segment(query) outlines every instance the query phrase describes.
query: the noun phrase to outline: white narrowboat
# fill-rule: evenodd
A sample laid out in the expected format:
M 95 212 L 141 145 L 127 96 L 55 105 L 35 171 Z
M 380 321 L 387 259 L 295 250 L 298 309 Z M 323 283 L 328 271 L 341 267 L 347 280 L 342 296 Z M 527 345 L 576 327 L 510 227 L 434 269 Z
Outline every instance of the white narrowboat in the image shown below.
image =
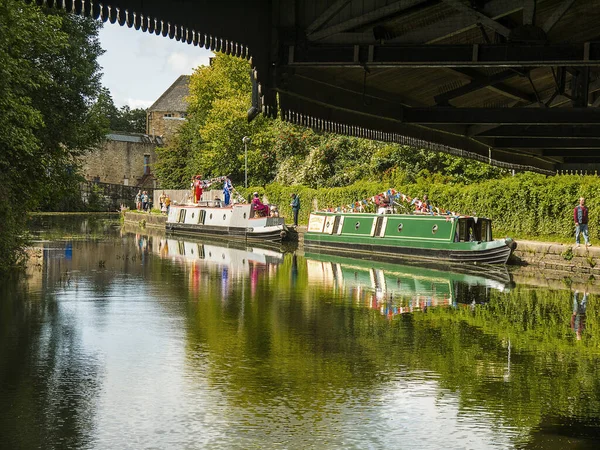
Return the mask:
M 222 207 L 221 201 L 203 201 L 193 205 L 171 205 L 166 224 L 167 231 L 195 235 L 208 235 L 269 242 L 278 242 L 297 239 L 297 234 L 295 230 L 287 227 L 282 217 L 260 217 L 256 216 L 251 204 L 240 203 Z

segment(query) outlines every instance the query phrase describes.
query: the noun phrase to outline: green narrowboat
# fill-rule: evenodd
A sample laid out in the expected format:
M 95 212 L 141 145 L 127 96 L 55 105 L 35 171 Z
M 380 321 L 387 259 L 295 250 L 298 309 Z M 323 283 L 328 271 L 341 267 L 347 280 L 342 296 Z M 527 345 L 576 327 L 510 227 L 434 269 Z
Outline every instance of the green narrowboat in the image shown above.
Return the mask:
M 304 236 L 304 246 L 310 251 L 322 250 L 342 254 L 379 259 L 404 261 L 418 260 L 451 263 L 506 264 L 517 243 L 510 238 L 494 240 L 492 236 L 492 224 L 490 218 L 420 214 L 389 214 L 312 212 L 309 218 L 308 229 Z

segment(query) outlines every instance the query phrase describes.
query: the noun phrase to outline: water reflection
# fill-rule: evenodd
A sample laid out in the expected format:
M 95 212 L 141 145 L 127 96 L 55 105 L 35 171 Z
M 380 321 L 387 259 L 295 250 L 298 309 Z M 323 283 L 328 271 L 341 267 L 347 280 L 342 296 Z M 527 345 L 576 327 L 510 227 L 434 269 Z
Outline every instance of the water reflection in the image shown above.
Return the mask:
M 457 272 L 297 253 L 283 253 L 271 248 L 176 239 L 159 234 L 121 233 L 109 226 L 103 239 L 66 239 L 42 243 L 39 266 L 35 266 L 27 283 L 4 284 L 0 290 L 0 434 L 9 448 L 55 447 L 83 448 L 233 448 L 443 448 L 560 448 L 598 444 L 596 433 L 600 407 L 599 309 L 596 295 L 513 284 L 507 273 Z
M 452 273 L 425 267 L 379 263 L 357 259 L 310 254 L 306 254 L 303 259 L 308 285 L 324 287 L 333 294 L 353 299 L 356 304 L 378 310 L 384 315 L 391 318 L 396 315 L 439 306 L 457 306 L 459 302 L 469 303 L 471 307 L 487 300 L 491 289 L 505 291 L 514 285 L 508 272 L 504 268 L 496 269 L 492 274 L 466 267 L 462 272 L 457 267 Z M 188 241 L 160 236 L 149 237 L 136 234 L 141 249 L 152 248 L 159 256 L 189 266 L 190 286 L 196 291 L 200 281 L 202 271 L 211 268 L 218 271 L 225 287 L 234 279 L 250 278 L 251 290 L 255 291 L 259 277 L 273 277 L 286 258 L 284 254 L 272 249 L 250 246 L 234 242 L 228 247 L 198 240 Z M 299 255 L 292 253 L 290 265 L 290 287 L 295 288 L 299 275 Z
M 467 267 L 462 273 L 458 267 L 452 272 L 439 270 L 422 266 L 414 266 L 391 264 L 348 258 L 328 256 L 310 253 L 305 255 L 310 284 L 321 284 L 329 286 L 333 292 L 339 292 L 348 298 L 354 299 L 356 303 L 379 311 L 383 315 L 391 319 L 398 314 L 411 313 L 419 310 L 425 312 L 432 307 L 457 307 L 459 303 L 469 303 L 473 308 L 476 303 L 488 301 L 490 288 L 502 291 L 508 290 L 513 285 L 509 273 L 504 269 L 495 269 L 494 274 L 478 273 Z
M 580 296 L 578 291 L 575 291 L 573 301 L 573 313 L 571 319 L 571 329 L 575 332 L 577 340 L 581 340 L 582 334 L 585 329 L 586 316 L 587 302 L 588 293 L 586 292 L 582 293 Z

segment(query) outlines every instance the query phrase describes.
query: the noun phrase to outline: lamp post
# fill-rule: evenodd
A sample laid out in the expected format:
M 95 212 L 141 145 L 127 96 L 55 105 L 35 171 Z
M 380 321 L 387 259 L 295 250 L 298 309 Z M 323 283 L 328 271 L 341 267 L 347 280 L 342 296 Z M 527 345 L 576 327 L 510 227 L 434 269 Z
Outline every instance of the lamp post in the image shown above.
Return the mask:
M 243 144 L 244 142 L 245 152 L 245 188 L 247 188 L 247 170 L 248 172 L 247 163 L 247 147 L 251 140 L 249 137 L 245 136 L 242 139 Z

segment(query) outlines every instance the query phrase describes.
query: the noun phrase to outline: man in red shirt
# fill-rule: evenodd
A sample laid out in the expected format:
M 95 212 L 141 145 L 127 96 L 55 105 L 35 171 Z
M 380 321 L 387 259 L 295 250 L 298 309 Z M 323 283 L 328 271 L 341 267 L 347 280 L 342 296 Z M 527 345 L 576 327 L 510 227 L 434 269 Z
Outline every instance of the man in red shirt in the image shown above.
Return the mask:
M 579 205 L 575 207 L 574 212 L 574 220 L 576 227 L 576 248 L 580 248 L 580 234 L 583 234 L 585 242 L 586 247 L 591 246 L 588 235 L 588 210 L 585 204 L 585 198 L 581 197 L 579 200 Z

